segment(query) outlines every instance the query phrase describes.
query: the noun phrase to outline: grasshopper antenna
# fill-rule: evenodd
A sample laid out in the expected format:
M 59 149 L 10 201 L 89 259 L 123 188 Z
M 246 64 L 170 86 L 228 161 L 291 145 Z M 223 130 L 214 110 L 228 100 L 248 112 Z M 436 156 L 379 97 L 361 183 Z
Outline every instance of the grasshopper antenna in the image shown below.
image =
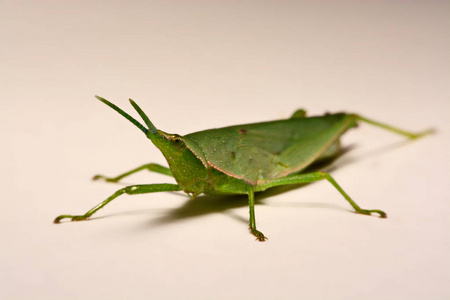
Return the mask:
M 121 109 L 114 104 L 103 98 L 98 96 L 95 96 L 96 98 L 110 107 L 120 114 L 132 123 L 147 135 L 149 129 L 145 128 L 144 126 L 131 116 Z M 148 118 L 136 104 L 133 105 L 133 101 L 132 104 L 141 116 L 141 118 L 143 114 L 146 118 L 146 120 L 143 116 L 143 118 L 147 125 L 149 125 L 150 130 L 152 133 L 156 132 L 156 128 L 153 125 L 149 120 Z
M 152 134 L 157 134 L 157 130 L 156 128 L 145 113 L 143 111 L 132 99 L 129 99 L 129 100 L 131 104 L 145 122 L 149 129 Z

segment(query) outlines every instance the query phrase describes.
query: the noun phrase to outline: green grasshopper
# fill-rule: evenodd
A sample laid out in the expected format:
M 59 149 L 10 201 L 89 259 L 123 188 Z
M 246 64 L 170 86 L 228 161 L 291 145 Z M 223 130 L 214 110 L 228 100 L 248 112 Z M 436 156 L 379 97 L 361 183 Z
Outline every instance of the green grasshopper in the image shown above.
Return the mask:
M 432 132 L 428 130 L 418 133 L 411 133 L 355 114 L 339 113 L 307 118 L 305 110 L 298 110 L 288 119 L 258 123 L 239 125 L 196 132 L 183 136 L 167 133 L 156 128 L 147 116 L 133 100 L 128 100 L 146 124 L 147 128 L 117 106 L 103 98 L 95 97 L 123 116 L 142 131 L 162 153 L 169 164 L 169 168 L 153 163 L 147 164 L 113 178 L 97 175 L 93 179 L 102 179 L 111 182 L 117 182 L 125 177 L 142 170 L 146 170 L 174 177 L 178 184 L 153 184 L 133 185 L 120 189 L 104 201 L 94 207 L 83 215 L 60 215 L 53 222 L 58 223 L 63 219 L 68 218 L 72 221 L 86 220 L 103 207 L 122 194 L 130 195 L 169 191 L 183 191 L 193 198 L 202 193 L 212 195 L 234 195 L 243 194 L 248 195 L 249 211 L 249 229 L 259 242 L 268 239 L 256 228 L 254 194 L 276 186 L 309 183 L 325 179 L 333 185 L 358 213 L 368 215 L 377 214 L 382 218 L 386 218 L 386 213 L 380 210 L 369 210 L 360 208 L 327 172 L 319 172 L 302 173 L 305 169 L 315 163 L 337 156 L 341 152 L 339 137 L 349 129 L 356 126 L 359 120 L 405 136 L 410 139 L 416 139 Z

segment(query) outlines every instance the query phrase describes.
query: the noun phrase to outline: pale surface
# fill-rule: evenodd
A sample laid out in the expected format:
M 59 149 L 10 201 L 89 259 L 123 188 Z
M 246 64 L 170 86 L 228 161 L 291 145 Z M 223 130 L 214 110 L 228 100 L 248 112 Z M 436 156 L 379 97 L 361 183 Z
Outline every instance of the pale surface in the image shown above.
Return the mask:
M 0 299 L 419 299 L 450 299 L 450 221 L 449 158 L 450 7 L 448 1 L 150 1 L 73 1 L 2 1 L 0 5 L 0 121 L 2 158 L 0 199 Z M 201 197 L 194 201 L 179 193 L 123 196 L 98 213 L 93 221 L 55 225 L 51 221 L 61 213 L 83 213 L 122 186 L 90 181 L 90 177 L 98 173 L 114 175 L 147 162 L 165 163 L 162 156 L 138 129 L 93 97 L 94 93 L 103 96 L 131 113 L 132 109 L 125 99 L 132 97 L 141 105 L 159 129 L 183 134 L 207 128 L 288 117 L 294 110 L 303 107 L 314 115 L 328 111 L 350 111 L 416 131 L 434 125 L 439 134 L 408 144 L 402 138 L 364 124 L 344 137 L 344 144 L 356 147 L 341 159 L 331 174 L 363 208 L 386 210 L 388 219 L 351 214 L 349 204 L 325 181 L 287 192 L 260 197 L 256 210 L 258 228 L 270 238 L 266 243 L 257 243 L 247 230 L 248 210 L 245 199 Z M 143 173 L 127 179 L 127 183 L 173 182 L 163 175 Z

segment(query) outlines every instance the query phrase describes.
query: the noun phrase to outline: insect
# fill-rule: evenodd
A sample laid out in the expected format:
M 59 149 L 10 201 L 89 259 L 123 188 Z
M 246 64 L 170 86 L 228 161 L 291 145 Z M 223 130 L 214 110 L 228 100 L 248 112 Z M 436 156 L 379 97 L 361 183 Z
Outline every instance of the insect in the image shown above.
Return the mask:
M 196 132 L 182 136 L 158 130 L 138 105 L 130 99 L 131 104 L 145 122 L 146 127 L 120 108 L 103 98 L 95 97 L 123 116 L 143 132 L 163 154 L 168 163 L 169 168 L 154 163 L 146 164 L 116 177 L 97 175 L 93 179 L 102 179 L 109 182 L 117 182 L 125 177 L 142 170 L 146 170 L 172 176 L 178 184 L 152 184 L 132 185 L 118 190 L 108 198 L 82 215 L 60 215 L 53 222 L 57 223 L 66 218 L 76 221 L 86 220 L 114 199 L 123 194 L 133 195 L 169 191 L 183 191 L 193 198 L 200 194 L 223 195 L 232 195 L 243 194 L 248 195 L 249 213 L 249 229 L 258 241 L 266 241 L 266 236 L 256 228 L 254 194 L 276 186 L 309 183 L 325 179 L 332 184 L 354 209 L 356 213 L 367 215 L 377 214 L 380 218 L 386 218 L 386 213 L 376 209 L 370 210 L 359 207 L 328 173 L 319 171 L 304 173 L 305 169 L 313 164 L 340 154 L 340 136 L 361 121 L 371 124 L 404 136 L 410 139 L 416 139 L 432 132 L 432 129 L 414 134 L 355 114 L 338 113 L 312 117 L 306 117 L 305 110 L 298 110 L 288 119 L 258 123 L 239 125 Z

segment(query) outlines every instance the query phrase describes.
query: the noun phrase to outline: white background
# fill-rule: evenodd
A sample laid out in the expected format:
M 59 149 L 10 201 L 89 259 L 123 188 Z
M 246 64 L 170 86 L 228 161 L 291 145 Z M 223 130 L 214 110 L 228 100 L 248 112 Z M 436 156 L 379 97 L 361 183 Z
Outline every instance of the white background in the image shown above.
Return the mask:
M 450 299 L 450 261 L 449 120 L 450 110 L 450 6 L 448 1 L 0 1 L 0 129 L 1 135 L 0 244 L 0 299 L 415 299 Z M 247 230 L 248 209 L 245 198 L 200 197 L 193 201 L 180 192 L 121 197 L 97 213 L 91 221 L 54 225 L 52 221 L 58 214 L 81 214 L 123 186 L 89 180 L 96 173 L 115 175 L 148 162 L 166 163 L 163 157 L 138 129 L 93 97 L 97 93 L 135 115 L 127 100 L 130 96 L 140 104 L 157 127 L 165 131 L 183 134 L 209 128 L 288 117 L 295 109 L 306 108 L 311 115 L 340 111 L 354 112 L 414 131 L 435 127 L 439 133 L 407 144 L 403 137 L 363 124 L 343 137 L 343 144 L 354 149 L 337 161 L 331 173 L 362 208 L 386 210 L 388 219 L 358 215 L 329 183 L 321 182 L 288 191 L 259 195 L 256 210 L 258 228 L 270 238 L 266 243 L 255 242 Z M 126 184 L 173 182 L 169 177 L 143 172 L 127 179 Z

